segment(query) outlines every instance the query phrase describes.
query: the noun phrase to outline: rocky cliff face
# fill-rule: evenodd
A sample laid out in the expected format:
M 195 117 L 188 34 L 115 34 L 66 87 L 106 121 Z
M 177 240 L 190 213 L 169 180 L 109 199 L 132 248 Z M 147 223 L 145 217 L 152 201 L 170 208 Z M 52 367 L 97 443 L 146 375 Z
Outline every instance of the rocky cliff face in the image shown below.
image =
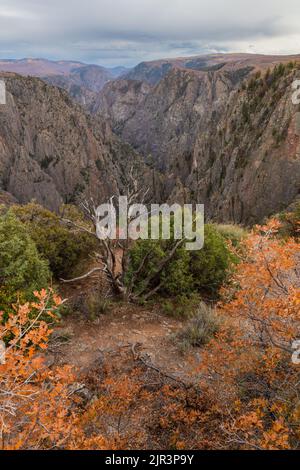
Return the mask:
M 213 63 L 203 60 L 201 65 L 196 59 L 188 67 L 175 64 L 157 84 L 152 86 L 144 82 L 131 80 L 107 83 L 97 100 L 94 110 L 110 120 L 115 131 L 143 155 L 146 161 L 167 174 L 179 178 L 189 188 L 191 199 L 206 203 L 207 216 L 218 220 L 251 223 L 260 221 L 266 216 L 283 209 L 300 195 L 300 139 L 296 124 L 298 108 L 291 101 L 293 79 L 300 75 L 299 66 L 288 62 L 288 58 L 280 59 L 285 65 L 274 67 L 279 58 L 269 57 L 231 59 L 225 63 L 224 56 L 215 58 Z M 271 72 L 267 71 L 270 65 Z
M 124 123 L 134 116 L 139 108 L 144 106 L 145 99 L 151 90 L 151 87 L 145 82 L 134 80 L 128 80 L 118 79 L 120 80 L 113 81 L 106 85 L 103 93 L 98 94 L 97 98 L 90 108 L 93 114 L 99 114 L 105 119 L 113 122 L 113 125 L 121 134 L 124 127 Z
M 129 168 L 134 168 L 138 171 L 140 184 L 149 186 L 154 198 L 165 197 L 162 177 L 153 170 L 148 169 L 138 155 L 129 145 L 122 142 L 113 133 L 108 125 L 100 118 L 86 115 L 80 106 L 75 105 L 64 91 L 48 85 L 36 78 L 28 78 L 2 73 L 0 78 L 5 80 L 7 91 L 7 105 L 0 105 L 0 190 L 10 193 L 20 202 L 27 202 L 33 199 L 51 209 L 56 210 L 64 202 L 74 202 L 83 194 L 93 195 L 99 201 L 107 200 L 108 195 L 122 193 L 127 183 L 125 177 Z
M 292 103 L 292 82 L 299 74 L 299 70 L 279 67 L 269 74 L 256 75 L 246 82 L 230 96 L 220 116 L 210 115 L 210 132 L 202 136 L 198 135 L 195 143 L 193 157 L 195 164 L 186 182 L 194 192 L 195 197 L 205 201 L 211 215 L 220 220 L 232 220 L 238 222 L 254 223 L 262 221 L 265 216 L 269 216 L 284 209 L 300 196 L 300 136 L 298 124 L 299 108 Z
M 110 69 L 97 65 L 90 65 L 72 61 L 52 61 L 44 59 L 24 59 L 20 60 L 0 60 L 0 71 L 15 73 L 25 76 L 31 76 L 41 78 L 48 83 L 66 90 L 72 98 L 78 103 L 87 108 L 92 105 L 96 96 L 106 83 L 111 80 L 118 77 L 127 71 L 127 69 L 120 67 Z
M 49 75 L 42 78 L 48 83 L 65 89 L 74 100 L 84 106 L 88 107 L 92 105 L 96 97 L 96 94 L 100 92 L 105 84 L 114 78 L 112 74 L 108 70 L 103 67 L 92 65 L 85 65 L 87 66 L 78 67 L 72 70 L 67 74 Z
M 156 167 L 165 171 L 180 166 L 177 172 L 183 179 L 188 176 L 194 164 L 193 159 L 193 146 L 201 130 L 208 132 L 211 121 L 211 116 L 217 113 L 221 114 L 230 94 L 238 85 L 239 79 L 247 76 L 251 71 L 247 68 L 238 71 L 214 73 L 197 72 L 175 68 L 153 88 L 142 82 L 130 81 L 112 82 L 107 85 L 98 99 L 94 110 L 98 109 L 105 118 L 110 118 L 114 128 L 124 140 L 129 142 L 147 158 L 152 158 Z
M 0 106 L 0 189 L 4 195 L 11 194 L 22 203 L 34 199 L 52 209 L 57 209 L 62 202 L 75 202 L 81 194 L 92 194 L 101 201 L 113 193 L 125 192 L 127 170 L 133 166 L 137 169 L 141 186 L 150 187 L 152 200 L 185 202 L 194 201 L 205 203 L 207 216 L 216 220 L 252 224 L 290 205 L 300 194 L 300 108 L 292 104 L 292 81 L 300 77 L 299 62 L 291 62 L 289 58 L 231 56 L 207 58 L 180 59 L 174 61 L 166 74 L 161 74 L 158 83 L 123 78 L 108 82 L 90 105 L 93 115 L 86 114 L 82 108 L 74 103 L 63 90 L 46 84 L 37 78 L 24 78 L 10 74 L 3 75 L 7 85 L 7 106 Z M 97 86 L 94 73 L 85 71 L 90 88 Z M 78 65 L 76 77 L 82 79 Z
M 145 81 L 151 85 L 155 85 L 171 71 L 178 68 L 183 69 L 206 72 L 230 69 L 243 69 L 249 67 L 261 70 L 270 67 L 272 68 L 280 62 L 287 63 L 294 60 L 300 60 L 300 56 L 275 56 L 255 54 L 239 53 L 233 53 L 231 54 L 214 54 L 189 57 L 181 57 L 172 59 L 156 60 L 147 62 L 143 62 L 139 64 L 122 77 L 123 79 L 132 80 Z

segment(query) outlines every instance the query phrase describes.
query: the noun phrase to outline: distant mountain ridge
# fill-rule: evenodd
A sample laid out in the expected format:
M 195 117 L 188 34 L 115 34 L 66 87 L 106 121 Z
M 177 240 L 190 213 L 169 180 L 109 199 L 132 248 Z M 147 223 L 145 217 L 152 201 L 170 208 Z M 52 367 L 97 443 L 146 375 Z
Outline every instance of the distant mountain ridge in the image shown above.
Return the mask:
M 236 67 L 238 69 L 248 67 L 254 68 L 258 70 L 265 70 L 269 67 L 273 67 L 280 62 L 286 63 L 293 60 L 300 60 L 300 55 L 292 55 L 286 56 L 240 53 L 231 53 L 227 54 L 212 54 L 196 56 L 157 60 L 140 63 L 121 78 L 123 79 L 144 81 L 154 86 L 172 70 L 177 69 L 184 69 L 202 72 L 216 71 L 218 70 Z
M 59 75 L 57 74 L 65 75 L 69 74 L 73 70 L 80 67 L 84 66 L 85 64 L 75 61 L 53 61 L 45 59 L 27 58 L 22 59 L 16 59 L 0 60 L 0 71 L 5 72 L 9 72 L 16 73 L 22 75 L 33 76 L 40 77 L 50 75 Z
M 300 136 L 297 107 L 292 104 L 292 82 L 300 77 L 300 56 L 260 56 L 245 54 L 221 54 L 196 58 L 174 59 L 140 64 L 124 77 L 106 84 L 98 96 L 92 110 L 110 122 L 115 132 L 144 156 L 145 161 L 167 174 L 180 179 L 185 186 L 189 188 L 193 200 L 205 204 L 207 216 L 219 221 L 253 224 L 285 208 L 300 196 Z
M 269 56 L 250 54 L 211 54 L 213 55 L 161 60 L 142 63 L 124 75 L 114 78 L 104 67 L 64 62 L 59 64 L 59 73 L 42 76 L 43 81 L 31 78 L 26 82 L 16 76 L 8 81 L 8 90 L 12 97 L 11 106 L 0 117 L 0 188 L 23 201 L 38 193 L 40 199 L 53 207 L 60 201 L 73 200 L 78 191 L 94 185 L 96 181 L 104 181 L 105 190 L 119 187 L 128 161 L 138 161 L 143 167 L 143 181 L 147 185 L 149 180 L 155 189 L 156 201 L 163 197 L 173 201 L 191 201 L 205 204 L 207 217 L 219 221 L 252 224 L 286 208 L 300 197 L 300 108 L 292 104 L 292 82 L 300 77 L 300 56 Z M 109 158 L 95 170 L 95 147 L 97 155 L 104 147 Z M 21 84 L 28 86 L 29 90 L 22 90 Z M 54 187 L 50 185 L 49 175 L 53 179 Z M 95 144 L 95 132 L 100 140 Z M 106 165 L 110 169 L 108 173 L 103 170 Z M 72 101 L 66 93 L 58 88 L 66 89 Z M 84 106 L 77 107 L 74 101 Z M 82 167 L 82 159 L 87 160 Z M 40 167 L 37 171 L 36 160 Z
M 127 144 L 122 142 L 112 131 L 109 125 L 98 116 L 91 116 L 71 100 L 65 91 L 47 84 L 38 78 L 21 76 L 10 73 L 0 73 L 0 78 L 5 80 L 7 92 L 7 104 L 0 106 L 0 201 L 16 200 L 22 204 L 33 200 L 55 211 L 64 203 L 75 203 L 82 196 L 93 196 L 96 202 L 106 201 L 112 195 L 123 194 L 127 184 L 126 177 L 130 169 L 138 174 L 138 182 L 143 187 L 149 187 L 154 201 L 166 200 L 176 186 L 173 179 L 169 181 L 162 175 L 146 166 L 142 158 Z M 179 189 L 183 186 L 179 184 Z
M 73 61 L 53 61 L 45 59 L 35 59 L 28 58 L 17 60 L 0 60 L 0 72 L 7 72 L 16 73 L 25 76 L 31 76 L 41 78 L 50 84 L 65 89 L 74 100 L 84 106 L 89 107 L 93 102 L 95 98 L 95 94 L 99 93 L 106 83 L 117 78 L 129 70 L 124 67 L 119 67 L 107 68 L 97 65 Z

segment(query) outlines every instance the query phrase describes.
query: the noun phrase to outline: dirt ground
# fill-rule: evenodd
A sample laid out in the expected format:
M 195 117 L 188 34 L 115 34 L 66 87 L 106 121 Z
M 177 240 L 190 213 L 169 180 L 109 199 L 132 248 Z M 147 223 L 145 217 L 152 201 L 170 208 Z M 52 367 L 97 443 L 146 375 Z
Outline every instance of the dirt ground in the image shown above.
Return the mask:
M 55 332 L 48 352 L 53 355 L 56 363 L 65 363 L 73 365 L 81 371 L 88 371 L 98 357 L 100 353 L 108 353 L 125 348 L 138 349 L 139 353 L 149 362 L 164 372 L 182 380 L 189 377 L 192 365 L 189 356 L 182 353 L 176 344 L 175 333 L 182 328 L 183 323 L 177 320 L 168 317 L 161 312 L 158 305 L 148 308 L 122 303 L 114 303 L 109 313 L 100 316 L 94 321 L 88 320 L 79 315 L 69 315 L 55 328 Z M 195 351 L 192 356 L 195 358 Z
M 157 303 L 147 307 L 115 301 L 111 302 L 108 312 L 92 320 L 88 312 L 84 314 L 73 307 L 81 300 L 85 301 L 89 294 L 96 291 L 101 298 L 109 297 L 110 286 L 102 272 L 98 272 L 90 277 L 79 282 L 60 285 L 61 298 L 68 299 L 70 313 L 62 318 L 52 337 L 48 353 L 51 362 L 58 364 L 70 364 L 81 372 L 87 373 L 102 353 L 106 355 L 127 348 L 131 349 L 134 355 L 136 350 L 146 361 L 166 374 L 170 375 L 176 379 L 190 382 L 192 369 L 194 372 L 201 355 L 198 350 L 192 350 L 193 360 L 190 354 L 183 354 L 176 342 L 175 334 L 182 329 L 185 323 L 165 314 L 161 305 Z M 92 269 L 95 265 L 89 265 L 86 270 Z

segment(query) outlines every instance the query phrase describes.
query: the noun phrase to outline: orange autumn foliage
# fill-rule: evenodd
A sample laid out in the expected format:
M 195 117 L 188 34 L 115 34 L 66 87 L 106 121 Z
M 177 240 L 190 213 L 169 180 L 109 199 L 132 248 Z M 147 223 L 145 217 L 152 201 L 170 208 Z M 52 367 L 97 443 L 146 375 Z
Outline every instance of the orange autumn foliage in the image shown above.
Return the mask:
M 56 312 L 61 300 L 51 293 L 44 291 L 36 294 L 36 303 L 18 306 L 5 323 L 0 323 L 0 338 L 7 343 L 6 363 L 0 366 L 0 444 L 3 449 L 131 449 L 139 448 L 178 449 L 300 449 L 300 367 L 292 363 L 292 342 L 300 338 L 299 244 L 294 239 L 284 240 L 276 236 L 280 225 L 273 219 L 267 226 L 259 227 L 244 241 L 245 249 L 241 250 L 244 258 L 238 266 L 231 285 L 222 292 L 223 300 L 217 307 L 223 324 L 212 341 L 199 351 L 200 361 L 189 384 L 167 378 L 139 361 L 138 356 L 123 352 L 116 356 L 114 365 L 111 357 L 105 362 L 83 379 L 93 390 L 93 399 L 83 403 L 70 386 L 79 379 L 69 366 L 59 367 L 47 365 L 44 355 L 51 333 L 51 322 L 55 322 Z
M 78 426 L 78 417 L 76 413 L 76 404 L 69 391 L 69 386 L 74 380 L 74 374 L 69 366 L 50 368 L 40 353 L 46 349 L 52 331 L 49 325 L 45 320 L 55 321 L 57 308 L 62 301 L 54 293 L 44 290 L 40 292 L 35 292 L 36 302 L 15 307 L 15 311 L 10 314 L 7 321 L 0 323 L 0 339 L 6 343 L 5 362 L 0 367 L 0 447 L 7 450 L 30 449 L 51 449 L 84 447 L 89 444 Z M 104 441 L 100 436 L 97 441 L 98 447 L 105 445 Z
M 299 244 L 293 238 L 284 242 L 276 236 L 280 224 L 275 220 L 271 220 L 269 224 L 263 227 L 257 227 L 253 233 L 245 242 L 247 256 L 239 266 L 233 280 L 233 287 L 222 292 L 226 300 L 218 308 L 225 321 L 222 330 L 212 342 L 203 357 L 204 383 L 210 382 L 210 392 L 214 395 L 216 403 L 222 411 L 222 429 L 225 439 L 224 444 L 235 448 L 258 449 L 281 449 L 300 448 L 300 418 L 299 387 L 300 368 L 292 362 L 292 342 L 300 338 L 300 288 L 298 267 L 300 257 Z

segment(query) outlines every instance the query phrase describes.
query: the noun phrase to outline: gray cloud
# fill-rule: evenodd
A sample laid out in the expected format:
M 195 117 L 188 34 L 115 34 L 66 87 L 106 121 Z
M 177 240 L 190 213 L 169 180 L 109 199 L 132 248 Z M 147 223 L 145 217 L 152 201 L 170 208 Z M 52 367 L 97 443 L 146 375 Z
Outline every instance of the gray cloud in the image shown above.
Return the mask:
M 300 4 L 299 0 L 253 0 L 251 2 L 243 0 L 157 0 L 51 0 L 0 0 L 0 56 L 5 57 L 46 57 L 54 59 L 65 58 L 112 65 L 120 64 L 132 65 L 140 61 L 179 55 L 218 51 L 250 51 L 272 53 L 293 53 L 300 52 L 300 35 L 299 31 Z

